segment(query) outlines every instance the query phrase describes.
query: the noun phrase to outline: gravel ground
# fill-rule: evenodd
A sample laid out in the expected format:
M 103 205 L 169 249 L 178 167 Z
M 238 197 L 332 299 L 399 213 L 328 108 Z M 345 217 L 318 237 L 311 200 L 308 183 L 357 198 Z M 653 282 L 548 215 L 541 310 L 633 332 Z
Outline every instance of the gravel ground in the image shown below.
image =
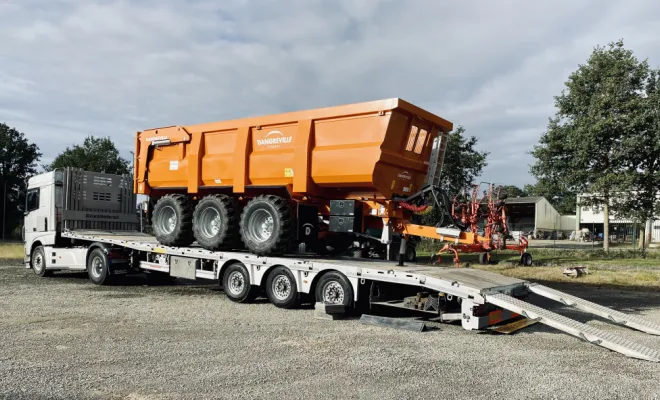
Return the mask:
M 187 398 L 268 399 L 344 399 L 353 398 L 398 399 L 443 398 L 449 399 L 536 398 L 627 399 L 660 397 L 660 365 L 631 359 L 538 324 L 511 336 L 466 332 L 459 326 L 441 325 L 439 330 L 419 333 L 362 325 L 355 319 L 339 321 L 314 320 L 312 309 L 280 310 L 263 301 L 250 304 L 233 304 L 213 285 L 186 283 L 151 286 L 140 276 L 123 281 L 120 286 L 98 287 L 89 283 L 84 274 L 59 274 L 51 278 L 40 278 L 19 266 L 0 266 L 0 398 L 67 398 L 152 399 Z M 583 289 L 578 286 L 554 286 L 576 295 L 660 322 L 660 293 Z M 568 309 L 558 309 L 561 313 L 606 330 L 611 330 L 650 347 L 660 349 L 660 338 L 638 333 Z

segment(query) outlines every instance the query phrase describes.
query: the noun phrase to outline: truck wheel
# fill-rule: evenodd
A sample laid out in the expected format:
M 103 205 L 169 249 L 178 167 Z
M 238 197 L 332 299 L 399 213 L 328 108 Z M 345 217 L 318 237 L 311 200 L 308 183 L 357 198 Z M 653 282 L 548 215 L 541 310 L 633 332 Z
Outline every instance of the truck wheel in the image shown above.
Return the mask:
M 224 249 L 229 250 L 236 247 L 240 240 L 238 225 L 239 223 L 237 211 L 237 205 L 234 199 L 225 195 L 208 195 L 201 200 L 195 208 L 193 215 L 193 234 L 198 244 L 202 247 L 209 250 L 215 250 Z
M 532 255 L 529 253 L 526 252 L 522 254 L 520 260 L 520 264 L 524 266 L 532 266 L 533 260 Z
M 295 278 L 288 268 L 282 266 L 278 266 L 271 272 L 270 272 L 266 281 L 266 293 L 268 298 L 271 303 L 280 308 L 284 308 L 288 309 L 295 308 L 299 305 L 300 296 L 297 290 L 297 286 Z
M 33 270 L 35 274 L 41 277 L 52 276 L 52 271 L 46 269 L 46 265 L 45 254 L 42 246 L 37 246 L 33 251 L 30 259 L 30 263 Z
M 416 249 L 414 245 L 407 245 L 405 255 L 407 263 L 408 262 L 412 262 L 416 261 Z
M 242 212 L 240 224 L 240 231 L 242 239 L 249 251 L 260 256 L 281 254 L 289 250 L 294 231 L 294 221 L 287 201 L 283 198 L 271 195 L 257 196 L 249 201 Z
M 89 278 L 94 284 L 99 285 L 107 284 L 109 281 L 109 265 L 108 260 L 106 255 L 100 248 L 96 248 L 89 253 L 87 264 L 87 270 Z
M 224 291 L 229 299 L 235 302 L 242 303 L 252 301 L 256 296 L 258 287 L 252 287 L 247 269 L 245 267 L 242 263 L 236 262 L 227 267 L 222 278 L 222 284 Z
M 154 207 L 152 221 L 154 233 L 159 243 L 169 246 L 189 246 L 194 240 L 192 233 L 192 207 L 191 202 L 188 196 L 180 194 L 169 194 L 160 198 Z
M 353 289 L 351 284 L 345 276 L 338 272 L 332 271 L 323 275 L 319 280 L 316 286 L 315 292 L 316 302 L 319 302 L 327 304 L 339 304 L 348 307 L 352 304 L 353 298 Z

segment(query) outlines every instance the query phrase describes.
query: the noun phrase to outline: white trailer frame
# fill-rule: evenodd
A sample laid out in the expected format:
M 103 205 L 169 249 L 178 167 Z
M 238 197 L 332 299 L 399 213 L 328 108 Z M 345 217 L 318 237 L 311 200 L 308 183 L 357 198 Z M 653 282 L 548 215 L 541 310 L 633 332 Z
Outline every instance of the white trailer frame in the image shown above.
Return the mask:
M 25 264 L 42 277 L 55 270 L 87 271 L 93 283 L 103 284 L 108 276 L 144 271 L 188 279 L 207 279 L 222 282 L 226 269 L 238 265 L 247 276 L 251 288 L 264 287 L 270 272 L 278 268 L 294 280 L 288 288 L 290 293 L 314 295 L 316 301 L 333 304 L 324 297 L 318 298 L 314 290 L 317 282 L 335 274 L 338 281 L 347 280 L 346 291 L 353 294 L 350 303 L 356 304 L 367 296 L 372 305 L 410 306 L 404 302 L 372 300 L 373 284 L 388 286 L 398 293 L 424 292 L 428 300 L 434 295 L 439 305 L 440 297 L 452 303 L 450 312 L 443 313 L 439 306 L 432 310 L 441 321 L 460 321 L 463 328 L 469 330 L 482 329 L 520 315 L 558 329 L 586 341 L 638 359 L 660 362 L 660 352 L 581 323 L 523 301 L 528 294 L 545 297 L 599 316 L 612 322 L 651 334 L 660 335 L 660 324 L 622 313 L 544 286 L 482 270 L 413 264 L 401 266 L 389 261 L 336 258 L 297 255 L 290 257 L 262 257 L 239 251 L 212 251 L 197 247 L 173 247 L 160 245 L 154 237 L 134 231 L 116 230 L 137 223 L 134 196 L 128 187 L 129 180 L 123 177 L 67 169 L 62 173 L 54 172 L 32 178 L 28 184 L 28 192 L 32 191 L 36 204 L 27 203 L 25 223 Z M 95 276 L 96 262 L 102 259 L 102 276 Z M 64 201 L 58 200 L 58 185 L 60 193 L 65 194 Z

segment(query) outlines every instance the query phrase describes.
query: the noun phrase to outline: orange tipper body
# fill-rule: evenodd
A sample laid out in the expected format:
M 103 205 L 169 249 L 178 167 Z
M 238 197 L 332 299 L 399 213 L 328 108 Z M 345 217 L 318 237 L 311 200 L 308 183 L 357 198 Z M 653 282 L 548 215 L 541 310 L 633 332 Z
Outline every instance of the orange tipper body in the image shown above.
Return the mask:
M 151 129 L 136 133 L 134 188 L 136 193 L 149 194 L 153 191 L 183 191 L 192 194 L 220 189 L 238 194 L 275 187 L 285 187 L 291 195 L 333 198 L 360 198 L 389 199 L 394 195 L 407 195 L 421 189 L 425 182 L 433 140 L 439 133 L 447 133 L 452 130 L 452 123 L 401 99 L 396 98 L 383 100 L 235 120 Z

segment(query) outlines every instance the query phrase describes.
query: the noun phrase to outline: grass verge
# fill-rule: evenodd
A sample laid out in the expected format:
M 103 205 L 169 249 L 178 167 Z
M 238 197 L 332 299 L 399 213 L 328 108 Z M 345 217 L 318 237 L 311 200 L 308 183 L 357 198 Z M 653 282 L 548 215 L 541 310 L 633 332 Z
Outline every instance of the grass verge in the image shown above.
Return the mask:
M 22 243 L 0 243 L 0 261 L 6 262 L 13 261 L 22 262 L 23 258 L 24 247 Z
M 588 267 L 589 274 L 578 278 L 573 278 L 565 276 L 562 272 L 564 268 L 556 266 L 532 267 L 528 267 L 514 266 L 510 264 L 508 265 L 473 265 L 472 268 L 492 271 L 508 276 L 520 279 L 538 282 L 553 282 L 576 283 L 585 285 L 604 286 L 629 290 L 634 290 L 655 291 L 660 290 L 660 270 L 650 270 L 645 268 L 625 269 L 615 269 L 592 266 Z

